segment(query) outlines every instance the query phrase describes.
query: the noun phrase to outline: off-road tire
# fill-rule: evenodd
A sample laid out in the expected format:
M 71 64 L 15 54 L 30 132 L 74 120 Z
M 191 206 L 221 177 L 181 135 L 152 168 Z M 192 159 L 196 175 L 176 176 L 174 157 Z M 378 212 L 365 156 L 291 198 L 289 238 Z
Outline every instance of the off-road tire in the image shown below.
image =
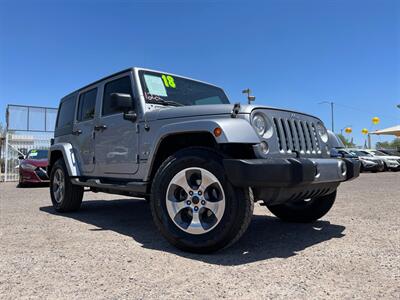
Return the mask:
M 150 201 L 151 212 L 155 223 L 157 227 L 162 234 L 171 244 L 184 251 L 199 253 L 210 253 L 229 246 L 236 242 L 243 234 L 246 230 L 251 220 L 254 206 L 254 200 L 249 189 L 236 188 L 227 179 L 222 163 L 222 156 L 211 149 L 198 147 L 194 147 L 181 150 L 177 152 L 165 160 L 156 173 L 152 185 Z M 225 209 L 222 217 L 216 227 L 205 233 L 201 234 L 191 234 L 180 229 L 172 220 L 167 211 L 166 204 L 166 195 L 169 184 L 175 175 L 184 169 L 195 167 L 204 169 L 212 173 L 219 181 L 223 189 L 225 196 Z
M 52 202 L 54 209 L 58 212 L 67 212 L 76 211 L 80 208 L 82 201 L 84 190 L 84 188 L 80 186 L 74 185 L 71 182 L 65 163 L 63 159 L 57 160 L 52 168 L 50 176 L 50 194 Z M 65 187 L 64 196 L 61 201 L 57 202 L 54 193 L 54 177 L 58 169 L 64 174 L 64 185 Z
M 269 210 L 276 216 L 281 219 L 288 222 L 309 223 L 317 220 L 324 216 L 332 207 L 335 201 L 336 197 L 336 191 L 333 193 L 319 197 L 311 199 L 308 201 L 300 201 L 275 205 L 266 205 Z

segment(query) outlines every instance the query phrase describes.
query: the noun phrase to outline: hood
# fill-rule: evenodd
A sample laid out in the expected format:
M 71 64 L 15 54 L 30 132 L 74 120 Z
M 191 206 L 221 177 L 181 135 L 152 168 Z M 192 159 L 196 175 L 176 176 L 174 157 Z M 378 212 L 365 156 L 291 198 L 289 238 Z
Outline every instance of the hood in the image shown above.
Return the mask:
M 400 159 L 400 156 L 392 156 L 386 155 L 388 156 L 383 156 L 375 155 L 374 157 L 381 159 L 391 159 L 396 160 Z
M 363 159 L 373 161 L 383 161 L 379 158 L 374 156 L 359 156 L 360 159 Z
M 47 167 L 48 165 L 48 159 L 37 159 L 39 160 L 31 159 L 25 159 L 20 161 L 22 162 L 20 163 L 27 163 L 37 167 Z
M 226 115 L 231 114 L 234 104 L 221 104 L 215 105 L 199 105 L 179 107 L 171 106 L 167 106 L 155 105 L 152 110 L 146 112 L 146 120 L 149 121 L 165 119 L 176 118 L 181 118 L 195 116 L 218 115 Z M 239 114 L 250 114 L 253 110 L 258 109 L 268 109 L 293 112 L 305 115 L 309 115 L 304 113 L 295 111 L 277 108 L 268 106 L 254 105 L 241 105 Z

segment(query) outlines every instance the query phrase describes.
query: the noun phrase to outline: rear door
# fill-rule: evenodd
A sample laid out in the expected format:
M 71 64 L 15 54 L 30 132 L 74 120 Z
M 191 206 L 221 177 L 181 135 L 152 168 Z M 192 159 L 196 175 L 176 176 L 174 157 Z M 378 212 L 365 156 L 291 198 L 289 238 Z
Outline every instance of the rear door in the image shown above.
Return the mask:
M 132 98 L 132 110 L 137 110 L 133 92 L 133 76 L 131 72 L 111 78 L 105 81 L 102 87 L 102 98 L 100 110 L 100 115 L 95 125 L 95 153 L 96 169 L 95 173 L 97 177 L 122 178 L 132 178 L 138 169 L 138 134 L 136 131 L 136 122 L 124 119 L 123 114 L 113 102 L 110 95 L 116 93 L 129 94 Z
M 95 165 L 94 162 L 94 138 L 93 133 L 95 121 L 95 113 L 96 101 L 98 93 L 98 89 L 96 87 L 92 87 L 80 92 L 78 99 L 77 112 L 72 134 L 73 134 L 74 148 L 78 150 L 76 154 L 81 172 L 85 175 L 91 174 L 94 170 Z

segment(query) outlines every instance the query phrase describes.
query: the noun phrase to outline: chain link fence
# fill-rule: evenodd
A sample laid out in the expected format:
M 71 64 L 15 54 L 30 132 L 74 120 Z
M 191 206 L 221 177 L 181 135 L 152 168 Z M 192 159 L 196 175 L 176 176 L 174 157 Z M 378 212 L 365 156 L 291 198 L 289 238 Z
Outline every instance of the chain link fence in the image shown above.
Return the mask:
M 57 113 L 57 109 L 54 108 L 16 105 L 8 105 L 6 112 L 6 121 L 7 123 L 5 132 L 0 142 L 0 181 L 19 181 L 19 173 L 20 157 L 26 155 L 30 150 L 37 149 L 48 149 L 50 146 L 50 141 L 53 136 L 54 129 Z

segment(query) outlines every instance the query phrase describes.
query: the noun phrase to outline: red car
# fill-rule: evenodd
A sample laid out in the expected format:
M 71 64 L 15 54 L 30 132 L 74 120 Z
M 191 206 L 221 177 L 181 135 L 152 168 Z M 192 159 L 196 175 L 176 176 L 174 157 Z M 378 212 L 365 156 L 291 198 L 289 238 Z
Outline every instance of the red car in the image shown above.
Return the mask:
M 21 187 L 27 184 L 49 182 L 49 178 L 47 173 L 48 159 L 48 150 L 36 150 L 34 149 L 29 151 L 25 158 L 22 156 L 20 157 L 19 172 L 19 183 Z

